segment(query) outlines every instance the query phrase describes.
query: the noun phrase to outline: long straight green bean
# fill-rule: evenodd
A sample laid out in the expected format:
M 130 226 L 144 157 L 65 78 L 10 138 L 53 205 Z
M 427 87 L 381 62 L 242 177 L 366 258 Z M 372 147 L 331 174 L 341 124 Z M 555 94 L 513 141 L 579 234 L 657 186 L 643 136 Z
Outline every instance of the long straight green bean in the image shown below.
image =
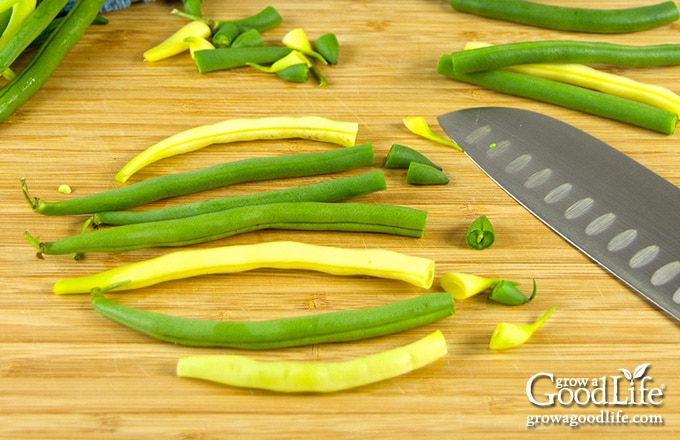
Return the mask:
M 99 12 L 105 0 L 80 0 L 72 8 L 58 27 L 50 36 L 22 70 L 0 90 L 0 122 L 4 121 L 37 92 L 47 80 L 63 59 L 84 33 Z
M 315 153 L 302 153 L 260 158 L 253 158 L 225 163 L 194 171 L 160 176 L 115 189 L 61 201 L 50 202 L 35 198 L 31 198 L 23 180 L 22 187 L 25 196 L 35 212 L 46 215 L 75 215 L 128 209 L 165 198 L 184 195 L 239 183 L 289 177 L 309 176 L 350 170 L 374 164 L 374 155 L 372 145 L 367 143 L 355 146 Z
M 539 63 L 579 63 L 584 64 L 593 63 L 627 67 L 648 67 L 676 65 L 680 64 L 680 44 L 665 44 L 641 46 L 634 46 L 600 42 L 564 41 L 545 40 L 502 44 L 468 50 L 457 51 L 452 54 L 453 71 L 457 74 L 464 74 L 498 69 L 515 65 Z
M 444 55 L 440 58 L 437 68 L 437 72 L 447 77 L 499 92 L 540 101 L 627 123 L 666 134 L 672 134 L 675 130 L 679 115 L 646 104 L 559 82 L 503 70 L 495 70 L 466 74 L 460 74 L 454 71 L 450 55 Z
M 273 46 L 266 46 L 264 47 L 249 47 L 233 48 L 229 47 L 204 50 L 194 52 L 194 60 L 199 73 L 206 73 L 216 71 L 248 66 L 248 63 L 261 64 L 271 64 L 278 60 L 283 58 L 293 50 L 285 47 Z
M 359 203 L 299 202 L 286 202 L 242 207 L 184 218 L 111 227 L 82 233 L 51 242 L 41 242 L 26 231 L 25 237 L 38 251 L 38 255 L 79 254 L 89 252 L 123 252 L 152 247 L 169 247 L 182 246 L 212 241 L 243 233 L 267 229 L 342 231 L 382 233 L 419 238 L 423 236 L 427 215 L 426 211 L 394 205 Z
M 259 12 L 251 16 L 235 20 L 215 20 L 212 24 L 213 29 L 216 29 L 227 23 L 233 24 L 238 28 L 239 32 L 243 32 L 252 29 L 262 32 L 273 28 L 282 23 L 283 19 L 278 11 L 273 6 L 268 6 Z
M 662 26 L 673 22 L 680 18 L 677 6 L 674 1 L 667 1 L 652 5 L 619 9 L 576 8 L 572 7 L 552 5 L 522 0 L 450 0 L 450 4 L 454 9 L 471 14 L 524 24 L 532 26 L 557 30 L 606 34 L 637 32 Z
M 425 325 L 454 315 L 454 301 L 449 293 L 431 293 L 375 307 L 261 321 L 221 321 L 192 319 L 172 316 L 131 307 L 107 299 L 100 291 L 94 290 L 92 297 L 93 308 L 105 317 L 144 334 L 163 341 L 190 346 L 224 347 L 257 350 L 290 347 L 326 343 L 351 341 L 392 334 Z
M 204 200 L 198 202 L 147 210 L 110 211 L 94 214 L 92 218 L 93 225 L 120 225 L 164 220 L 187 217 L 239 207 L 278 202 L 291 202 L 310 201 L 329 202 L 347 199 L 386 189 L 385 177 L 383 171 L 374 171 L 368 173 L 325 181 L 317 183 L 278 190 Z

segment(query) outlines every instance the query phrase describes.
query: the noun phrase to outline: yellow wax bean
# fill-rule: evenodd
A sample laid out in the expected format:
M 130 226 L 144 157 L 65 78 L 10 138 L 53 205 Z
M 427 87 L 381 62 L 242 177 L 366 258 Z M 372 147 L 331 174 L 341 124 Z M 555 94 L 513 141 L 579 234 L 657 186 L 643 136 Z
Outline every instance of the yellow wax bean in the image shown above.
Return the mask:
M 553 306 L 537 321 L 532 324 L 523 324 L 523 325 L 504 322 L 499 323 L 492 334 L 489 344 L 489 348 L 493 350 L 503 350 L 515 347 L 523 344 L 529 340 L 536 331 L 547 319 L 554 311 L 557 307 Z
M 239 355 L 198 355 L 183 357 L 177 362 L 177 376 L 181 377 L 201 379 L 238 387 L 262 389 L 280 392 L 311 392 L 315 393 L 340 391 L 362 386 L 399 376 L 425 366 L 444 356 L 447 352 L 446 340 L 440 330 L 407 345 L 359 358 L 338 362 L 302 362 L 286 361 L 266 362 Z
M 238 245 L 204 249 L 183 250 L 147 260 L 133 263 L 93 275 L 60 280 L 55 283 L 53 290 L 55 294 L 89 293 L 93 288 L 118 285 L 114 290 L 127 290 L 145 287 L 166 281 L 216 273 L 234 273 L 263 268 L 311 270 L 340 276 L 360 275 L 399 280 L 424 288 L 432 287 L 435 264 L 433 260 L 381 249 L 355 249 L 316 245 L 290 241 L 276 241 L 245 245 Z
M 329 64 L 320 54 L 313 50 L 312 46 L 304 30 L 299 28 L 290 31 L 282 38 L 282 42 L 285 46 L 317 59 L 324 64 Z
M 17 0 L 12 6 L 12 13 L 8 23 L 4 30 L 0 31 L 0 49 L 6 45 L 19 30 L 30 15 L 36 8 L 36 0 Z
M 470 274 L 460 273 L 447 273 L 442 276 L 440 283 L 442 287 L 446 292 L 451 294 L 456 300 L 463 300 L 482 292 L 488 289 L 500 280 L 496 279 L 486 278 Z
M 199 126 L 173 135 L 147 148 L 127 163 L 115 176 L 115 180 L 121 183 L 125 182 L 135 173 L 146 166 L 161 159 L 197 150 L 216 143 L 227 143 L 263 139 L 280 139 L 301 138 L 337 144 L 343 146 L 351 146 L 355 143 L 359 124 L 350 122 L 337 121 L 320 117 L 311 116 L 295 117 L 284 116 L 243 119 L 230 119 L 210 125 Z
M 582 64 L 566 63 L 541 63 L 539 64 L 526 64 L 506 67 L 505 70 L 570 84 L 602 92 L 608 94 L 644 103 L 673 113 L 680 114 L 680 96 L 665 87 L 636 81 L 627 77 L 598 70 Z M 479 42 L 468 42 L 465 47 L 466 50 L 490 46 L 491 44 Z
M 191 36 L 184 39 L 184 43 L 185 42 L 189 44 L 189 49 L 192 60 L 194 57 L 194 52 L 201 50 L 210 50 L 215 48 L 213 44 L 205 38 L 195 36 Z
M 438 143 L 452 147 L 457 150 L 462 151 L 461 147 L 452 141 L 444 138 L 433 133 L 426 121 L 424 117 L 408 117 L 403 119 L 403 123 L 411 132 L 420 136 Z
M 203 21 L 196 20 L 188 23 L 181 28 L 171 36 L 156 46 L 144 52 L 144 60 L 148 62 L 152 62 L 167 58 L 186 51 L 190 49 L 190 43 L 184 40 L 189 37 L 198 37 L 206 39 L 210 37 L 212 32 L 209 26 Z
M 247 63 L 251 66 L 268 73 L 275 73 L 294 65 L 299 64 L 304 64 L 311 67 L 311 62 L 304 56 L 302 52 L 295 50 L 293 50 L 286 56 L 275 62 L 269 67 L 260 66 L 253 63 Z

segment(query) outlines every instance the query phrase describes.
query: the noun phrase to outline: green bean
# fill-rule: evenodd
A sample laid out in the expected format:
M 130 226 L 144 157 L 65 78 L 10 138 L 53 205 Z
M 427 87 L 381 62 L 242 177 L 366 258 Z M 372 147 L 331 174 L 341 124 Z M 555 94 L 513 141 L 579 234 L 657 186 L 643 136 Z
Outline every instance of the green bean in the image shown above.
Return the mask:
M 264 47 L 264 41 L 262 35 L 255 29 L 250 29 L 239 34 L 233 41 L 230 48 L 263 47 Z
M 493 226 L 486 216 L 480 216 L 471 223 L 466 234 L 466 243 L 471 248 L 479 250 L 485 249 L 491 246 L 495 240 L 495 234 Z
M 6 31 L 10 21 L 11 21 L 12 10 L 15 3 L 19 0 L 0 0 L 0 37 Z
M 12 7 L 8 7 L 8 8 L 2 11 L 0 11 L 0 36 L 2 36 L 6 29 L 8 25 L 12 15 Z
M 407 183 L 413 185 L 444 185 L 449 183 L 449 179 L 447 175 L 437 168 L 433 167 L 429 165 L 417 162 L 411 162 L 408 168 L 406 179 Z
M 27 18 L 23 25 L 19 28 L 17 32 L 7 43 L 4 47 L 0 47 L 0 73 L 9 67 L 30 44 L 55 18 L 64 7 L 69 0 L 43 0 L 37 7 Z
M 680 18 L 677 7 L 673 1 L 668 1 L 653 5 L 622 9 L 596 9 L 565 7 L 542 4 L 523 0 L 450 0 L 450 4 L 454 9 L 475 15 L 489 17 L 539 27 L 557 30 L 607 34 L 636 32 L 666 25 Z
M 111 211 L 94 214 L 92 218 L 92 224 L 96 226 L 103 225 L 120 225 L 181 218 L 239 207 L 278 202 L 292 202 L 311 201 L 328 202 L 346 199 L 386 189 L 386 181 L 382 171 L 374 171 L 368 173 L 279 190 L 235 196 L 216 198 L 190 203 L 156 209 L 132 211 Z
M 443 55 L 440 59 L 436 70 L 444 76 L 499 92 L 545 102 L 645 128 L 666 134 L 672 134 L 675 130 L 678 118 L 677 114 L 656 108 L 649 105 L 611 95 L 559 82 L 503 70 L 495 70 L 462 75 L 454 72 L 450 55 Z
M 241 33 L 250 29 L 254 29 L 261 32 L 271 29 L 279 25 L 283 20 L 278 11 L 273 6 L 268 6 L 258 13 L 246 18 L 235 20 L 216 20 L 213 24 L 212 28 L 216 29 L 226 23 L 231 23 L 236 25 Z
M 227 22 L 219 26 L 215 32 L 213 33 L 212 40 L 213 45 L 217 48 L 223 48 L 230 47 L 232 43 L 239 34 L 239 29 L 235 24 Z
M 59 26 L 50 36 L 24 68 L 0 90 L 0 122 L 4 121 L 37 92 L 50 76 L 70 50 L 80 38 L 95 18 L 105 1 L 106 0 L 79 0 L 69 12 Z
M 115 302 L 105 297 L 98 288 L 92 291 L 92 305 L 97 312 L 110 319 L 132 329 L 162 341 L 190 346 L 224 347 L 257 350 L 300 346 L 324 343 L 353 341 L 391 334 L 422 326 L 451 316 L 454 312 L 453 298 L 448 293 L 431 293 L 375 307 L 261 321 L 221 321 L 184 318 L 138 309 Z
M 31 42 L 27 48 L 29 49 L 33 49 L 37 48 L 43 44 L 64 19 L 64 15 L 56 18 L 33 40 Z M 97 15 L 93 21 L 91 25 L 105 25 L 109 23 L 109 20 L 105 17 L 101 15 Z
M 463 74 L 484 71 L 493 70 L 516 65 L 542 63 L 579 63 L 583 64 L 594 63 L 628 67 L 650 67 L 676 65 L 680 64 L 680 44 L 665 44 L 641 46 L 632 46 L 601 42 L 561 41 L 546 40 L 503 44 L 459 51 L 452 53 L 453 71 L 457 74 Z
M 46 255 L 79 254 L 89 252 L 123 252 L 152 247 L 175 247 L 208 242 L 243 233 L 266 229 L 372 232 L 419 238 L 423 236 L 427 212 L 402 206 L 360 203 L 296 202 L 282 202 L 242 207 L 184 218 L 112 227 L 82 233 L 51 242 L 40 242 L 27 231 L 24 236 L 38 251 L 38 256 Z
M 521 283 L 507 280 L 500 280 L 494 286 L 489 295 L 489 299 L 502 304 L 509 305 L 520 305 L 532 301 L 536 294 L 536 283 L 534 279 L 533 283 L 533 290 L 529 298 L 527 297 L 516 287 Z
M 314 45 L 316 50 L 328 63 L 333 65 L 338 63 L 339 51 L 339 44 L 336 35 L 332 33 L 328 33 L 321 36 L 315 40 Z
M 267 46 L 263 47 L 252 47 L 234 48 L 228 47 L 197 51 L 194 54 L 194 60 L 199 73 L 207 73 L 220 70 L 225 70 L 240 67 L 246 67 L 248 63 L 263 64 L 267 64 L 272 63 L 284 57 L 290 53 L 292 49 L 284 47 L 274 46 Z
M 304 63 L 299 63 L 287 67 L 282 69 L 275 72 L 275 75 L 280 78 L 287 81 L 297 83 L 304 83 L 308 81 L 310 76 L 310 69 L 308 65 Z
M 407 169 L 412 162 L 416 162 L 428 165 L 442 171 L 442 168 L 433 162 L 431 160 L 421 153 L 412 148 L 398 144 L 393 144 L 390 149 L 386 157 L 384 164 L 384 168 L 400 168 Z
M 328 85 L 328 82 L 325 76 L 319 67 L 314 63 L 312 63 L 310 67 L 309 65 L 309 70 L 314 76 L 317 80 L 319 87 L 324 87 Z
M 198 17 L 202 17 L 202 0 L 182 0 L 183 7 L 185 12 L 194 16 Z
M 258 181 L 279 178 L 308 176 L 349 170 L 373 164 L 374 160 L 372 144 L 363 144 L 355 146 L 315 153 L 301 153 L 269 157 L 247 159 L 215 165 L 201 170 L 159 176 L 114 189 L 67 200 L 50 202 L 35 198 L 31 198 L 24 182 L 22 181 L 23 192 L 35 212 L 46 215 L 67 215 L 92 214 L 105 211 L 124 210 L 162 199 L 198 192 L 238 183 Z

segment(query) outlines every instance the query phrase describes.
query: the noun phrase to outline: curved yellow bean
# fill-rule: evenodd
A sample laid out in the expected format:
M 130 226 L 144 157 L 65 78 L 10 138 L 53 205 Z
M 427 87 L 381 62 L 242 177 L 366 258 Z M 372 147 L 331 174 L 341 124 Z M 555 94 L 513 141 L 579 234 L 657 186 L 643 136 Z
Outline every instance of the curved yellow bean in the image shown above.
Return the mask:
M 402 120 L 404 124 L 412 133 L 441 144 L 446 145 L 462 152 L 462 148 L 454 142 L 449 139 L 446 139 L 433 133 L 424 117 L 407 117 Z
M 37 0 L 18 0 L 11 5 L 12 13 L 7 25 L 0 35 L 0 48 L 4 47 L 10 39 L 14 36 L 24 23 L 32 12 L 36 9 Z
M 197 20 L 188 23 L 181 28 L 168 38 L 156 46 L 144 52 L 144 60 L 148 62 L 152 62 L 167 58 L 186 51 L 190 49 L 190 43 L 184 40 L 189 37 L 198 37 L 207 39 L 211 36 L 212 32 L 209 26 L 203 21 Z
M 282 42 L 285 46 L 317 59 L 323 64 L 328 64 L 325 58 L 314 50 L 304 30 L 299 28 L 290 31 L 282 38 Z
M 177 376 L 181 377 L 202 379 L 232 386 L 270 390 L 280 392 L 334 392 L 359 387 L 405 374 L 427 365 L 444 356 L 447 352 L 446 341 L 441 331 L 436 331 L 413 343 L 363 357 L 339 362 L 302 362 L 284 361 L 266 362 L 239 355 L 198 355 L 182 357 L 177 364 Z
M 189 36 L 184 39 L 184 43 L 188 43 L 191 57 L 194 58 L 194 52 L 201 50 L 210 50 L 215 49 L 214 45 L 211 42 L 204 38 L 195 36 Z
M 355 249 L 316 245 L 290 241 L 276 241 L 255 244 L 227 246 L 218 248 L 183 250 L 147 260 L 133 263 L 96 274 L 75 278 L 58 280 L 53 287 L 54 294 L 89 293 L 93 288 L 114 285 L 119 285 L 115 290 L 127 290 L 145 287 L 166 281 L 216 273 L 234 273 L 263 268 L 312 270 L 340 276 L 361 275 L 400 280 L 419 287 L 428 288 L 432 286 L 435 264 L 433 260 L 381 249 Z
M 355 143 L 358 130 L 358 123 L 337 121 L 316 116 L 290 117 L 269 117 L 245 119 L 230 119 L 210 125 L 199 126 L 173 135 L 155 144 L 143 151 L 127 163 L 115 176 L 115 180 L 122 183 L 126 181 L 135 173 L 146 166 L 161 159 L 197 150 L 216 143 L 226 143 L 262 139 L 280 139 L 301 138 L 337 144 L 343 146 L 351 146 Z
M 499 323 L 492 334 L 489 344 L 489 348 L 493 350 L 504 350 L 521 345 L 528 341 L 536 331 L 548 318 L 556 309 L 556 306 L 553 306 L 537 321 L 532 324 L 517 324 L 505 322 Z
M 442 276 L 440 282 L 443 289 L 450 294 L 457 300 L 463 300 L 480 293 L 488 289 L 499 281 L 498 279 L 486 278 L 470 274 L 453 272 L 451 273 L 447 273 Z

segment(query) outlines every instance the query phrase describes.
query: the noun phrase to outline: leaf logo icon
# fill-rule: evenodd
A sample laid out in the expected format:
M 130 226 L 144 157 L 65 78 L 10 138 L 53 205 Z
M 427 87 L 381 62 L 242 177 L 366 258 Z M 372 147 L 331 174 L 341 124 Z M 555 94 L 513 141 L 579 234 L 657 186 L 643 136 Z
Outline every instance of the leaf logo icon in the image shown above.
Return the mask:
M 649 363 L 645 363 L 636 367 L 633 374 L 633 379 L 638 379 L 644 376 L 646 372 L 646 371 L 650 364 Z
M 633 378 L 633 376 L 631 372 L 626 369 L 622 368 L 620 368 L 619 371 L 621 371 L 626 378 L 627 379 L 631 382 L 632 382 Z
M 648 367 L 649 367 L 650 363 L 644 363 L 636 367 L 632 373 L 628 370 L 623 368 L 619 369 L 632 386 L 634 379 L 638 379 L 642 378 L 645 374 Z

